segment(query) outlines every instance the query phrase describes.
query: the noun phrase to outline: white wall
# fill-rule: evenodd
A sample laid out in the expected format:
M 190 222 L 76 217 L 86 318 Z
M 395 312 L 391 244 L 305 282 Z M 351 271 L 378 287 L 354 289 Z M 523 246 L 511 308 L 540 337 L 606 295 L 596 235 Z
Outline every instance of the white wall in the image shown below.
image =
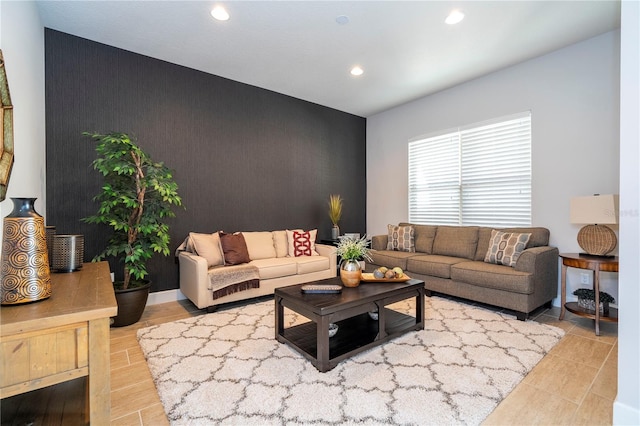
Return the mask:
M 620 302 L 618 334 L 618 393 L 614 406 L 614 425 L 640 425 L 640 343 L 638 331 L 640 324 L 640 292 L 639 288 L 640 278 L 640 172 L 638 166 L 640 162 L 640 91 L 640 8 L 640 2 L 622 1 L 621 37 L 621 72 L 620 145 L 620 209 L 621 213 L 620 228 Z
M 569 201 L 572 196 L 596 194 L 619 193 L 619 31 L 613 31 L 471 81 L 368 118 L 367 124 L 367 231 L 369 235 L 386 234 L 386 224 L 395 224 L 408 219 L 407 182 L 407 140 L 417 136 L 528 110 L 532 110 L 532 225 L 547 227 L 551 233 L 551 243 L 562 252 L 580 251 L 576 238 L 580 226 L 569 224 Z M 603 273 L 601 288 L 618 299 L 617 274 Z M 568 276 L 568 295 L 579 285 L 579 271 L 570 269 Z
M 46 215 L 45 206 L 45 102 L 44 63 L 44 29 L 34 2 L 30 1 L 1 1 L 0 6 L 0 48 L 2 49 L 12 102 L 14 109 L 14 164 L 5 202 L 0 202 L 0 217 L 4 217 L 12 211 L 13 204 L 9 197 L 38 197 L 34 208 L 42 215 Z M 0 238 L 2 233 L 0 226 Z

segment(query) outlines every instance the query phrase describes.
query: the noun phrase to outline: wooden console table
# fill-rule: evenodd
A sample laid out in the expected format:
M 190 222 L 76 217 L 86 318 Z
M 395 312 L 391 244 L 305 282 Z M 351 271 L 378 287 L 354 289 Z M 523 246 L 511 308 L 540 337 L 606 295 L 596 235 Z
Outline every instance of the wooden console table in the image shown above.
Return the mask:
M 0 308 L 0 385 L 0 398 L 12 396 L 88 375 L 87 420 L 96 425 L 108 424 L 110 420 L 110 317 L 117 315 L 117 306 L 107 262 L 84 264 L 82 269 L 75 273 L 51 274 L 52 296 L 43 301 Z
M 606 257 L 585 255 L 576 253 L 562 253 L 559 255 L 562 259 L 561 288 L 561 311 L 559 319 L 563 320 L 566 310 L 583 317 L 592 318 L 595 320 L 595 334 L 600 336 L 600 331 L 599 324 L 600 320 L 614 322 L 618 322 L 618 313 L 616 308 L 610 308 L 608 316 L 601 315 L 599 309 L 600 288 L 599 281 L 600 272 L 618 272 L 618 257 Z M 579 306 L 577 302 L 566 302 L 566 273 L 568 267 L 592 270 L 593 276 L 593 289 L 595 293 L 595 310 L 587 310 Z

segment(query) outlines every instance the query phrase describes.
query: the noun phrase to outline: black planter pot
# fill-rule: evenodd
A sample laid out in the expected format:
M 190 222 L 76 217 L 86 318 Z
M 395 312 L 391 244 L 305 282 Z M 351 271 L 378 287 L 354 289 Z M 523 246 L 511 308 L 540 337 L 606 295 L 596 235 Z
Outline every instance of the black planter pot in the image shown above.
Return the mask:
M 133 288 L 129 288 L 125 290 L 121 290 L 115 289 L 115 294 L 118 307 L 118 314 L 112 318 L 111 327 L 118 327 L 127 326 L 136 323 L 140 319 L 145 308 L 151 286 L 151 282 L 147 282 L 145 285 Z

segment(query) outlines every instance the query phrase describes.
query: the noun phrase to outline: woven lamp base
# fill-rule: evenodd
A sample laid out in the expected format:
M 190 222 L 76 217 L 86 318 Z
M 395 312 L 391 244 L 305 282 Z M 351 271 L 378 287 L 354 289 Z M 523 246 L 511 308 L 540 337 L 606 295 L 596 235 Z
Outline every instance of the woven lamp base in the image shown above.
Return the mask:
M 609 253 L 614 250 L 617 244 L 617 238 L 615 232 L 610 228 L 604 225 L 586 225 L 578 232 L 577 240 L 580 247 L 588 254 L 598 256 L 605 256 Z

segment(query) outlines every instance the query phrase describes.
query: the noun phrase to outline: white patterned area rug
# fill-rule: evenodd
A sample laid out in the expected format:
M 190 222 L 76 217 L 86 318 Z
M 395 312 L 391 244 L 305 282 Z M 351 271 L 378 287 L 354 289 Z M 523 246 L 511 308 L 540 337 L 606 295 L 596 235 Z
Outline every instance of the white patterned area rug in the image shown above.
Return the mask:
M 557 342 L 565 334 L 561 329 L 530 321 L 522 322 L 512 317 L 438 297 L 426 298 L 426 327 L 424 331 L 411 332 L 346 360 L 327 373 L 321 373 L 306 359 L 288 346 L 277 342 L 274 337 L 274 301 L 261 302 L 138 330 L 138 337 L 169 421 L 175 425 L 341 425 L 345 424 L 450 425 L 456 424 L 479 425 Z M 307 319 L 287 310 L 285 326 L 303 322 Z M 413 302 L 391 304 L 395 310 L 411 314 Z

